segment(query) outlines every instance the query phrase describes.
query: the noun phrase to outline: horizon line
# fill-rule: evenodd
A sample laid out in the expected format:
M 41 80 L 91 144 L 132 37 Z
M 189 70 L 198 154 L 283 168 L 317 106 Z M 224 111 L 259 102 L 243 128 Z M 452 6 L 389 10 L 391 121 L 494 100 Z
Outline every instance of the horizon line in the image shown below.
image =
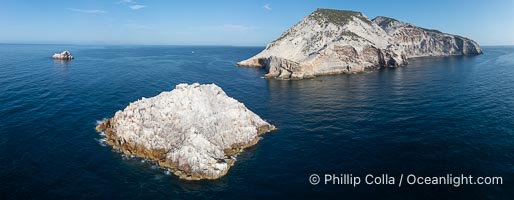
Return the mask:
M 83 43 L 84 44 L 76 43 L 16 43 L 0 42 L 0 45 L 60 45 L 81 46 L 221 46 L 248 47 L 264 47 L 268 44 L 262 45 L 248 45 L 228 44 L 127 44 L 105 44 L 87 43 L 89 44 Z
M 130 43 L 124 44 L 105 44 L 87 43 L 89 44 L 83 43 L 81 44 L 79 43 L 29 43 L 31 42 L 25 43 L 16 43 L 4 42 L 0 42 L 0 45 L 60 45 L 81 46 L 223 46 L 244 47 L 266 47 L 267 45 L 268 44 L 260 45 L 248 45 L 242 44 L 244 45 L 234 44 L 128 44 Z M 497 46 L 514 46 L 514 44 L 489 44 L 481 45 L 479 44 L 480 47 Z

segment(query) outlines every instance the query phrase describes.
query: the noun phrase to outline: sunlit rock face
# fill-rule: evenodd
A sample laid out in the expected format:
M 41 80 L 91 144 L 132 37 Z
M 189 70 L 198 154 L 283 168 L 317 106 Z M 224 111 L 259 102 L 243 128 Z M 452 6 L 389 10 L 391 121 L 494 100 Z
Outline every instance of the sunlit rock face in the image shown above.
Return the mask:
M 173 91 L 165 92 L 151 98 L 146 98 L 130 103 L 123 111 L 119 111 L 111 118 L 98 125 L 96 129 L 105 133 L 107 143 L 129 155 L 134 155 L 156 161 L 162 166 L 170 169 L 179 177 L 190 180 L 209 179 L 216 179 L 226 174 L 235 161 L 235 155 L 244 149 L 257 143 L 261 134 L 274 130 L 274 126 L 265 121 L 236 100 L 228 96 L 221 88 L 214 84 L 202 85 L 196 83 L 191 85 L 179 83 Z
M 417 27 L 407 23 L 384 17 L 377 17 L 373 21 L 360 12 L 326 9 L 318 9 L 303 19 L 268 45 L 262 52 L 246 60 L 236 63 L 240 66 L 263 67 L 269 70 L 265 77 L 273 77 L 283 79 L 299 79 L 322 75 L 360 72 L 390 66 L 399 66 L 408 64 L 407 59 L 411 57 L 430 56 L 470 55 L 482 54 L 481 50 L 477 43 L 466 38 Z
M 56 53 L 51 57 L 54 59 L 65 60 L 69 60 L 73 59 L 73 57 L 71 53 L 68 51 L 66 50 L 60 53 Z
M 416 26 L 411 24 L 386 17 L 380 16 L 373 19 L 372 21 L 384 29 L 392 39 L 390 49 L 396 52 L 398 52 L 404 55 L 408 58 L 418 57 L 437 56 L 471 55 L 478 55 L 483 53 L 480 47 L 475 41 L 461 36 L 444 33 L 437 30 L 428 29 Z

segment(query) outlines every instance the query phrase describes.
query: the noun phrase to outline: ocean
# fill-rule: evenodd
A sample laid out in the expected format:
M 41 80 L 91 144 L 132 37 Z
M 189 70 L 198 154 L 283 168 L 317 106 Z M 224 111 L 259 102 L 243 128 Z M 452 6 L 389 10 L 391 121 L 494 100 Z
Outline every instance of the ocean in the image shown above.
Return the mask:
M 235 67 L 235 63 L 261 51 L 264 47 L 196 46 L 99 46 L 2 44 L 0 48 L 0 199 L 254 199 L 275 198 L 316 199 L 324 198 L 351 199 L 488 199 L 514 199 L 514 47 L 484 46 L 484 54 L 472 57 L 418 58 L 410 60 L 409 66 L 354 74 L 324 76 L 298 81 L 263 79 L 264 69 Z M 125 157 L 101 143 L 102 136 L 95 131 L 97 121 L 110 117 L 133 101 L 172 90 L 178 83 L 216 83 L 230 96 L 241 102 L 264 119 L 277 126 L 278 130 L 265 135 L 258 144 L 242 152 L 227 175 L 217 180 L 183 181 L 145 160 Z M 463 184 L 457 187 L 451 184 L 407 184 L 408 175 L 419 177 L 440 177 L 449 176 L 500 177 L 502 184 L 477 185 Z M 335 177 L 350 176 L 362 178 L 359 185 L 326 182 L 327 175 Z M 65 49 L 70 50 L 76 59 L 68 62 L 54 61 L 50 56 Z M 389 176 L 395 179 L 393 184 L 380 183 L 366 184 L 368 175 L 375 177 Z M 314 185 L 310 183 L 312 174 L 320 175 L 321 183 Z M 401 187 L 397 184 L 404 175 Z

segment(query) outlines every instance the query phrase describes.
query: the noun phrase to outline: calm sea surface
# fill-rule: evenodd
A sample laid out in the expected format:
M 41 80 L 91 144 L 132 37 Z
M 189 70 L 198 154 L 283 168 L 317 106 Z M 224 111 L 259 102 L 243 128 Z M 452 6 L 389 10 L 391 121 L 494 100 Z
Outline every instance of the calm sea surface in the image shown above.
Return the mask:
M 406 197 L 419 199 L 450 198 L 489 198 L 514 199 L 514 47 L 484 47 L 484 55 L 473 57 L 425 58 L 411 60 L 407 67 L 383 69 L 367 73 L 318 77 L 310 80 L 288 81 L 261 78 L 266 72 L 260 69 L 235 67 L 234 63 L 258 53 L 263 47 L 142 46 L 70 46 L 48 45 L 0 45 L 0 199 L 247 199 L 275 197 L 303 199 L 324 197 L 396 199 Z M 250 109 L 280 129 L 264 136 L 260 143 L 240 154 L 235 166 L 220 180 L 184 181 L 147 162 L 132 158 L 125 158 L 100 143 L 101 136 L 94 130 L 97 120 L 110 117 L 117 111 L 142 97 L 151 97 L 174 88 L 177 83 L 217 83 L 230 96 L 242 102 Z M 503 185 L 419 185 L 411 186 L 405 183 L 399 188 L 398 183 L 401 173 L 422 176 L 470 175 L 503 177 Z M 309 183 L 309 175 L 314 174 L 350 174 L 364 178 L 366 174 L 380 175 L 386 173 L 396 178 L 396 185 L 325 185 L 321 183 L 314 186 Z M 77 59 L 70 62 L 53 61 L 50 57 L 54 52 L 69 49 Z

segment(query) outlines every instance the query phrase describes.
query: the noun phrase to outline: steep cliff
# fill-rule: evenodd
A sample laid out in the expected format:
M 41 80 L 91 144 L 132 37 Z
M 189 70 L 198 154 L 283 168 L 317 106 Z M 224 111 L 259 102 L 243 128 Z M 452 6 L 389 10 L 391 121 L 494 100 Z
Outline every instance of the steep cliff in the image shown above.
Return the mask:
M 481 53 L 480 47 L 474 41 L 461 37 L 421 28 L 402 22 L 388 18 L 380 17 L 370 20 L 361 12 L 326 9 L 317 9 L 268 45 L 262 52 L 246 60 L 236 63 L 241 66 L 265 67 L 268 71 L 265 77 L 273 77 L 285 79 L 299 79 L 321 75 L 360 72 L 381 67 L 406 65 L 408 57 L 459 55 L 472 55 Z
M 482 51 L 479 45 L 474 41 L 464 37 L 440 32 L 441 31 L 422 28 L 411 24 L 386 17 L 380 16 L 371 20 L 385 30 L 392 39 L 390 49 L 404 55 L 408 58 L 416 57 L 437 56 L 469 55 L 475 55 L 482 54 Z

